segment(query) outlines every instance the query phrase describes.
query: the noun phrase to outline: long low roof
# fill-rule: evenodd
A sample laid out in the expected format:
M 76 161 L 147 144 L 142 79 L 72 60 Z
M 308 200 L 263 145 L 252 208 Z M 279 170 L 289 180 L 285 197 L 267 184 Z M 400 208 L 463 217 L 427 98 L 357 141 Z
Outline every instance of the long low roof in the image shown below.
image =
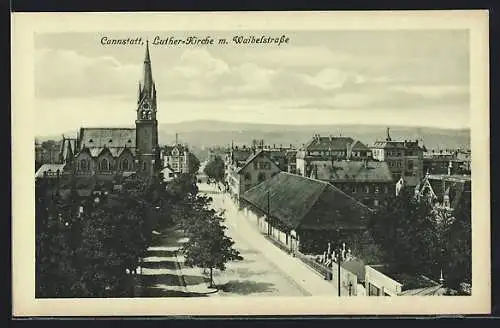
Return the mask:
M 61 175 L 62 174 L 65 167 L 65 164 L 43 164 L 37 171 L 35 174 L 35 178 L 40 178 L 45 176 L 45 174 L 48 176 L 56 176 L 58 171 Z
M 267 212 L 268 204 L 268 192 L 269 194 L 269 208 L 272 217 L 276 218 L 289 229 L 327 230 L 344 229 L 359 229 L 365 226 L 364 218 L 373 211 L 372 210 L 327 182 L 311 179 L 285 172 L 281 172 L 244 193 L 240 198 L 263 212 Z

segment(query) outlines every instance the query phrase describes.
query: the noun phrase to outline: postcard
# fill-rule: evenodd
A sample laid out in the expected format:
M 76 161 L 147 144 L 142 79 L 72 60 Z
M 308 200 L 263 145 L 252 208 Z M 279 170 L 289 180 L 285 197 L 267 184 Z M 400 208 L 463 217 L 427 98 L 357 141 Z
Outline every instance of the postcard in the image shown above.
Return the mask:
M 13 197 L 12 264 L 14 316 L 29 316 L 314 315 L 424 315 L 481 314 L 490 313 L 489 108 L 488 11 L 374 11 L 366 12 L 20 13 L 12 14 L 12 137 Z

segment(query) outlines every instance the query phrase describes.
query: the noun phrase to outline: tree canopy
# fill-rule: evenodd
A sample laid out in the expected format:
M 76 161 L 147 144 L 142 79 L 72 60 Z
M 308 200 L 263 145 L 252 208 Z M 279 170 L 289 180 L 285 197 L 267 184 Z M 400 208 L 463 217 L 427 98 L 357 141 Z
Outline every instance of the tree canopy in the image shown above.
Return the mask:
M 423 274 L 438 280 L 442 269 L 447 285 L 452 288 L 457 288 L 459 282 L 470 280 L 470 249 L 470 218 L 465 214 L 454 214 L 448 210 L 437 208 L 427 201 L 423 200 L 419 201 L 413 197 L 411 191 L 405 190 L 392 202 L 372 216 L 369 222 L 369 230 L 375 242 L 382 250 L 384 262 L 389 263 L 400 270 L 417 274 Z M 455 213 L 467 213 L 467 210 L 459 211 Z
M 207 164 L 204 169 L 204 173 L 211 179 L 213 179 L 218 182 L 222 182 L 224 180 L 225 166 L 224 162 L 220 156 L 215 156 L 213 160 L 207 163 Z

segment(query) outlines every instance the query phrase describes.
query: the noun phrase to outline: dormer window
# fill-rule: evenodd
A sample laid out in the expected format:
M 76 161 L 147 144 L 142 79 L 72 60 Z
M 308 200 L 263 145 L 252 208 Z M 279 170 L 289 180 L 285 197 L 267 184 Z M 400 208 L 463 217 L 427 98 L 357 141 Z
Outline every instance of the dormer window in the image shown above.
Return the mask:
M 112 143 L 112 139 L 111 139 L 107 142 Z
M 126 142 L 131 143 L 131 139 L 130 139 Z
M 93 141 L 93 139 L 89 139 L 89 143 L 92 143 Z

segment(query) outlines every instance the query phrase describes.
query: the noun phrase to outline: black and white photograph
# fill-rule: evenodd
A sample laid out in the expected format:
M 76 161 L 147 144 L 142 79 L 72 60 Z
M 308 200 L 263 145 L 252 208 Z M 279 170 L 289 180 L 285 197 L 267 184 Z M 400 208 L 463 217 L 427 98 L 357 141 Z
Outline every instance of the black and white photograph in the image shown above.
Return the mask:
M 448 27 L 435 17 L 424 28 L 415 24 L 387 27 L 376 14 L 371 25 L 369 19 L 326 19 L 327 14 L 295 13 L 295 20 L 283 13 L 275 27 L 257 24 L 278 13 L 221 15 L 219 22 L 211 27 L 211 13 L 199 13 L 198 22 L 187 28 L 143 13 L 139 21 L 155 20 L 156 24 L 117 27 L 120 16 L 106 27 L 102 16 L 93 27 L 89 17 L 78 16 L 67 28 L 53 28 L 69 21 L 70 14 L 46 15 L 49 28 L 29 27 L 35 31 L 18 51 L 27 51 L 18 62 L 31 77 L 14 84 L 13 93 L 24 96 L 17 86 L 28 86 L 29 108 L 12 105 L 17 122 L 32 120 L 26 127 L 13 125 L 26 140 L 12 151 L 23 149 L 23 175 L 33 191 L 14 190 L 14 197 L 31 198 L 34 211 L 14 218 L 14 241 L 14 271 L 27 271 L 15 263 L 26 238 L 33 250 L 24 251 L 31 284 L 14 283 L 37 302 L 64 300 L 123 302 L 201 302 L 214 305 L 232 301 L 251 308 L 256 300 L 298 300 L 314 308 L 316 296 L 330 303 L 331 311 L 341 314 L 344 301 L 352 314 L 358 300 L 366 307 L 389 297 L 406 302 L 407 312 L 440 313 L 439 306 L 425 310 L 418 306 L 455 302 L 489 303 L 489 295 L 483 295 L 489 284 L 489 243 L 489 196 L 488 131 L 487 71 L 487 12 L 460 12 Z M 411 14 L 400 22 L 419 21 Z M 34 17 L 17 17 L 26 25 Z M 471 46 L 485 41 L 486 50 Z M 227 29 L 221 29 L 223 19 L 228 19 Z M 486 63 L 475 70 L 477 62 Z

